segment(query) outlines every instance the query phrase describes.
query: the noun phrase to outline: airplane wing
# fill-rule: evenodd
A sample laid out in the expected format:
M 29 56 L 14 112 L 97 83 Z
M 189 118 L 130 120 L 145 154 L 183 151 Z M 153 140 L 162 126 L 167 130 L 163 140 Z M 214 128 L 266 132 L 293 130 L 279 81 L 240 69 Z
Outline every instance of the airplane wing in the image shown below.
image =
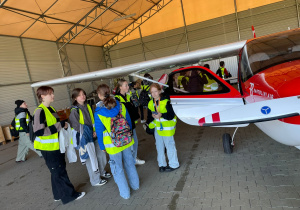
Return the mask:
M 275 120 L 290 117 L 296 116 L 300 115 L 300 96 L 294 96 L 290 97 L 282 98 L 278 99 L 274 99 L 243 105 L 236 107 L 224 110 L 199 119 L 198 123 L 201 126 L 218 126 L 222 127 L 223 126 L 244 124 L 261 122 Z
M 45 85 L 56 85 L 69 83 L 80 82 L 91 80 L 104 79 L 126 76 L 132 73 L 148 70 L 149 71 L 166 68 L 169 68 L 173 66 L 181 66 L 194 63 L 199 62 L 200 59 L 213 59 L 238 55 L 240 49 L 245 45 L 246 41 L 242 41 L 233 43 L 219 46 L 202 49 L 185 53 L 170 56 L 156 59 L 128 65 L 95 71 L 61 78 L 45 81 L 34 83 L 30 86 L 37 87 Z

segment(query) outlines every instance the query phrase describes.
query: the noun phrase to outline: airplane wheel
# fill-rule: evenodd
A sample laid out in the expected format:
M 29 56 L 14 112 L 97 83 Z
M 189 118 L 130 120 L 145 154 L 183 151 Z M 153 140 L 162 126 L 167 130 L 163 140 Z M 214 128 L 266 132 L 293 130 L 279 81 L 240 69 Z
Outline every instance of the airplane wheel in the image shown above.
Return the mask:
M 230 134 L 226 133 L 224 133 L 222 138 L 223 140 L 223 144 L 224 152 L 227 154 L 231 154 L 233 151 L 233 146 L 231 144 L 232 139 L 231 138 Z

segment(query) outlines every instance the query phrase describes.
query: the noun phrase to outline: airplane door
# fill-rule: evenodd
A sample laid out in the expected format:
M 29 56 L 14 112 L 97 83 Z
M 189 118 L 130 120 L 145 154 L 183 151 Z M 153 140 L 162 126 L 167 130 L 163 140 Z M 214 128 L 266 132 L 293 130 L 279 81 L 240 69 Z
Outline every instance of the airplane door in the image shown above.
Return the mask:
M 172 106 L 177 117 L 184 122 L 191 125 L 199 125 L 199 119 L 205 117 L 214 113 L 238 106 L 244 105 L 244 103 L 240 93 L 229 84 L 207 68 L 198 66 L 191 66 L 193 67 L 182 68 L 174 71 L 169 75 L 168 84 L 169 86 L 166 91 L 170 96 Z

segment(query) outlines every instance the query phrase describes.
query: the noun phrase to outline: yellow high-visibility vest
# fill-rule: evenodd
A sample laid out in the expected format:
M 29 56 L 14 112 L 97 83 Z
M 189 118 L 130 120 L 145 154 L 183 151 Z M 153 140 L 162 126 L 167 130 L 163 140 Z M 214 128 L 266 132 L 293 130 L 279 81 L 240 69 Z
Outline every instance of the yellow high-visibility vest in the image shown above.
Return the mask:
M 220 67 L 221 72 L 223 80 L 225 77 L 225 68 L 224 67 Z
M 189 82 L 189 77 L 185 76 L 178 76 L 177 81 L 178 79 L 178 85 L 180 89 L 184 89 L 184 87 L 182 83 L 183 78 L 185 78 L 186 82 Z
M 34 142 L 34 148 L 39 150 L 50 151 L 59 150 L 59 143 L 58 136 L 58 132 L 48 136 L 37 136 Z M 57 120 L 49 110 L 49 109 L 42 104 L 40 104 L 35 111 L 39 109 L 43 109 L 46 117 L 47 127 L 49 127 L 57 123 Z M 56 112 L 54 108 L 51 106 L 52 110 Z
M 115 95 L 115 98 L 118 98 L 121 103 L 131 102 L 130 101 L 130 94 L 126 94 L 126 102 L 124 99 L 121 95 Z
M 134 144 L 134 140 L 132 136 L 132 141 L 128 144 L 124 146 L 120 147 L 116 147 L 113 143 L 111 137 L 111 117 L 106 117 L 99 114 L 98 115 L 106 130 L 104 131 L 103 132 L 103 143 L 105 147 L 106 152 L 111 155 L 116 154 L 120 152 L 133 145 Z M 121 112 L 124 117 L 125 119 L 126 117 L 126 109 L 124 104 L 120 103 L 120 106 L 122 106 L 122 112 Z
M 208 82 L 209 83 L 205 84 L 204 83 L 203 92 L 209 92 L 213 91 L 211 88 L 211 84 L 215 83 L 217 82 L 213 79 L 209 79 L 209 78 L 205 73 L 204 75 L 206 78 Z
M 95 125 L 93 113 L 91 108 L 89 104 L 87 104 L 87 106 L 89 113 L 93 126 L 93 131 L 95 131 Z M 84 118 L 81 110 L 78 106 L 79 116 L 79 123 L 83 125 L 84 125 Z M 73 107 L 71 110 L 76 110 L 78 109 Z
M 173 136 L 175 133 L 177 120 L 176 116 L 171 120 L 167 120 L 163 118 L 158 119 L 154 119 L 149 125 L 149 128 L 152 129 L 156 127 L 157 127 L 157 131 L 160 136 Z M 163 113 L 167 113 L 166 105 L 169 100 L 167 99 L 163 99 L 165 100 L 160 101 L 159 108 L 159 112 L 163 114 Z M 152 100 L 148 103 L 148 107 L 151 112 L 155 112 L 155 106 L 153 100 Z M 162 123 L 163 129 L 161 132 L 160 128 L 160 123 Z
M 20 120 L 18 116 L 20 115 L 18 114 L 15 118 L 15 129 L 18 131 L 23 131 L 24 129 L 25 128 L 21 127 L 20 122 Z M 26 122 L 27 126 L 28 126 L 30 119 L 28 114 L 26 111 Z

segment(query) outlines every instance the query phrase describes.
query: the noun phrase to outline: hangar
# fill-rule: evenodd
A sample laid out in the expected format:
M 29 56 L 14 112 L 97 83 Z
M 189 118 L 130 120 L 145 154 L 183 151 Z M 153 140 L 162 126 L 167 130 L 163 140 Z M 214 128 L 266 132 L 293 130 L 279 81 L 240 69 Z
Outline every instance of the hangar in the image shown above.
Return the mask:
M 253 36 L 251 29 L 253 24 L 257 37 L 299 27 L 298 0 L 270 1 L 254 1 L 230 0 L 222 1 L 222 5 L 217 1 L 208 2 L 180 0 L 149 0 L 145 1 L 139 0 L 79 1 L 15 1 L 5 0 L 0 3 L 1 88 L 0 125 L 9 125 L 14 115 L 14 100 L 25 99 L 32 114 L 38 103 L 35 94 L 36 89 L 30 87 L 30 83 L 124 65 L 208 47 L 220 45 L 247 39 Z M 295 163 L 298 158 L 297 150 L 279 145 L 273 142 L 265 143 L 266 137 L 252 136 L 246 136 L 256 147 L 257 151 L 246 151 L 242 150 L 233 157 L 219 156 L 217 136 L 210 145 L 209 141 L 191 142 L 187 144 L 182 143 L 182 149 L 188 151 L 192 149 L 200 153 L 181 156 L 184 161 L 183 170 L 166 177 L 155 176 L 162 181 L 144 187 L 142 196 L 137 194 L 134 203 L 128 203 L 108 197 L 103 209 L 130 208 L 142 209 L 147 208 L 159 208 L 182 209 L 189 208 L 240 209 L 255 208 L 259 209 L 299 207 L 298 171 Z M 81 87 L 89 94 L 100 83 L 112 84 L 110 80 L 105 78 L 97 81 L 55 86 L 55 101 L 52 105 L 60 110 L 70 106 L 70 90 L 76 87 Z M 18 170 L 13 177 L 9 177 L 6 170 L 15 165 L 11 157 L 2 162 L 1 176 L 11 178 L 10 182 L 1 181 L 7 192 L 11 189 L 17 190 L 24 175 L 17 176 Z M 8 193 L 3 200 L 10 207 L 21 207 L 23 203 L 29 208 L 33 208 L 38 201 L 27 196 L 14 203 L 12 194 L 8 198 Z M 194 134 L 193 139 L 210 134 L 210 138 L 214 136 L 211 130 L 200 129 Z M 236 73 L 237 58 L 227 58 L 226 62 Z M 275 156 L 267 155 L 260 143 L 276 150 Z M 44 199 L 50 209 L 66 207 L 50 203 L 50 199 Z M 75 203 L 73 208 L 88 206 L 95 209 L 97 205 Z M 39 193 L 37 185 L 35 192 L 36 196 L 42 193 L 47 197 L 48 188 Z M 162 72 L 169 72 L 173 69 L 153 73 L 154 78 L 158 79 Z M 219 60 L 207 61 L 216 69 Z M 23 165 L 22 169 L 31 175 L 30 167 Z M 242 141 L 240 146 L 251 147 L 251 143 Z M 3 153 L 14 150 L 8 144 Z M 104 197 L 106 191 L 101 188 L 99 197 Z M 32 163 L 42 166 L 42 162 L 35 159 Z M 112 184 L 108 191 L 112 193 L 116 190 Z M 199 176 L 197 169 L 198 165 L 204 176 Z M 150 144 L 151 138 L 147 136 L 145 145 Z M 141 166 L 138 172 L 147 175 Z M 156 180 L 146 179 L 145 185 Z M 23 198 L 23 193 L 18 191 L 18 197 Z M 97 191 L 86 186 L 87 191 Z M 197 191 L 193 188 L 197 179 Z M 206 149 L 206 153 L 201 150 L 198 146 Z M 251 127 L 250 131 L 260 133 Z M 154 160 L 156 155 L 148 155 Z M 265 161 L 261 161 L 259 152 Z M 243 158 L 243 165 L 238 161 Z M 234 168 L 237 173 L 231 174 Z M 263 164 L 255 165 L 256 161 Z M 78 180 L 79 188 L 82 183 Z M 186 170 L 191 173 L 185 175 Z M 229 181 L 233 185 L 226 185 Z M 225 176 L 227 172 L 231 176 Z M 160 188 L 158 183 L 164 186 Z M 140 136 L 144 135 L 141 130 Z

